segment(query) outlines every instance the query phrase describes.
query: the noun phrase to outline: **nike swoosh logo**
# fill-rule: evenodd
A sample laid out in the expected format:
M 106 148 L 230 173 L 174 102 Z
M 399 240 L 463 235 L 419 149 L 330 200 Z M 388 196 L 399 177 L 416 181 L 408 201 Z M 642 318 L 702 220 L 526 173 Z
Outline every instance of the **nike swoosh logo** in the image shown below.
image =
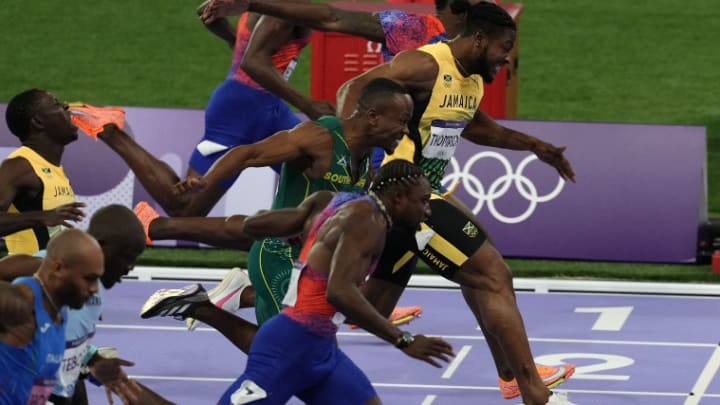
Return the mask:
M 49 323 L 45 323 L 44 325 L 40 327 L 40 329 L 41 333 L 45 333 L 50 327 L 51 325 Z

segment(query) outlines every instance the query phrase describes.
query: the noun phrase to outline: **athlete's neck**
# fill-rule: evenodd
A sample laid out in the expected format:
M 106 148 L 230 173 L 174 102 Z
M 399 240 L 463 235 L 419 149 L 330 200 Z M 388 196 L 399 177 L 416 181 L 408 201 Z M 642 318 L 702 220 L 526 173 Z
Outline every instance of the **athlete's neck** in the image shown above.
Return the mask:
M 56 166 L 60 166 L 62 157 L 64 150 L 64 145 L 60 145 L 47 139 L 44 137 L 31 137 L 22 142 L 22 145 L 31 149 L 49 162 Z
M 342 123 L 344 136 L 353 161 L 353 167 L 357 167 L 357 163 L 361 161 L 363 157 L 371 152 L 373 145 L 370 144 L 371 140 L 368 135 L 368 128 L 357 114 L 353 114 L 348 118 L 343 120 Z

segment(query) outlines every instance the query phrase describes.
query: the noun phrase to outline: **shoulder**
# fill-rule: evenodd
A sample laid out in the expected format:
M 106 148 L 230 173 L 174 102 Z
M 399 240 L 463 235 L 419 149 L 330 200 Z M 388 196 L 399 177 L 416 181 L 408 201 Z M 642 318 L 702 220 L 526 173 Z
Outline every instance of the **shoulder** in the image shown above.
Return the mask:
M 19 283 L 17 284 L 13 284 L 13 289 L 16 293 L 18 297 L 22 297 L 22 298 L 27 304 L 32 305 L 34 304 L 34 297 L 35 299 L 33 288 L 29 284 L 25 283 Z
M 354 201 L 348 202 L 340 208 L 344 214 L 343 218 L 345 225 L 355 228 L 360 228 L 366 231 L 384 233 L 387 227 L 385 220 L 381 212 L 377 209 L 373 203 L 364 198 L 361 198 Z
M 433 83 L 437 76 L 439 70 L 439 66 L 434 56 L 427 52 L 416 49 L 399 52 L 389 64 L 391 69 L 395 75 L 414 83 L 423 83 L 432 81 Z
M 36 174 L 30 162 L 22 157 L 15 157 L 4 160 L 0 165 L 0 177 L 5 185 L 14 185 L 20 187 L 31 187 L 39 185 L 40 180 Z

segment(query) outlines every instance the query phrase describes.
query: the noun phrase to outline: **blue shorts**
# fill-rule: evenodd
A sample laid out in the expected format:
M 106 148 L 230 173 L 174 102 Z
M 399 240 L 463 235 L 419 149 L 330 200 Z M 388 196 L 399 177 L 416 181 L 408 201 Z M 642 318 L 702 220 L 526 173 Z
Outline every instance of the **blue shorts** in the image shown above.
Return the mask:
M 263 324 L 255 337 L 249 354 L 246 371 L 228 388 L 219 401 L 219 405 L 245 404 L 286 404 L 293 395 L 307 403 L 315 405 L 332 404 L 362 405 L 378 395 L 364 373 L 338 348 L 333 336 L 320 336 L 283 314 L 279 314 Z M 258 398 L 258 393 L 264 391 L 266 395 L 264 398 Z
M 266 138 L 280 131 L 291 129 L 298 125 L 301 121 L 279 97 L 247 86 L 233 79 L 227 79 L 216 88 L 211 97 L 205 112 L 205 132 L 192 154 L 189 163 L 190 167 L 201 174 L 205 174 L 214 163 L 230 149 L 237 146 L 253 144 Z M 236 178 L 221 183 L 223 187 L 228 188 L 233 184 Z M 213 147 L 200 149 L 202 145 L 208 145 L 212 143 Z M 279 173 L 281 164 L 272 168 Z

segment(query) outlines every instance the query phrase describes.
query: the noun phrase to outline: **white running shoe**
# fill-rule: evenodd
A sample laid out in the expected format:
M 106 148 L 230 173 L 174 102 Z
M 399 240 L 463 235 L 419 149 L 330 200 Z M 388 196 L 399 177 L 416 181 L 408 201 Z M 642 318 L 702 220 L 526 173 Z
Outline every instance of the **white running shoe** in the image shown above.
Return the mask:
M 214 288 L 208 291 L 208 296 L 211 302 L 223 310 L 234 313 L 240 308 L 240 301 L 242 293 L 251 283 L 247 272 L 239 268 L 233 268 L 228 272 L 220 283 Z M 198 325 L 198 321 L 192 318 L 187 318 L 186 323 L 187 329 L 191 331 L 195 330 Z
M 577 405 L 569 400 L 566 393 L 562 393 L 554 392 L 553 393 L 549 398 L 547 404 L 564 405 Z
M 553 391 L 551 396 L 548 398 L 548 402 L 545 404 L 554 405 L 578 405 L 575 403 L 571 402 L 568 398 L 566 393 L 561 393 L 554 391 Z M 524 405 L 522 403 L 518 405 Z

